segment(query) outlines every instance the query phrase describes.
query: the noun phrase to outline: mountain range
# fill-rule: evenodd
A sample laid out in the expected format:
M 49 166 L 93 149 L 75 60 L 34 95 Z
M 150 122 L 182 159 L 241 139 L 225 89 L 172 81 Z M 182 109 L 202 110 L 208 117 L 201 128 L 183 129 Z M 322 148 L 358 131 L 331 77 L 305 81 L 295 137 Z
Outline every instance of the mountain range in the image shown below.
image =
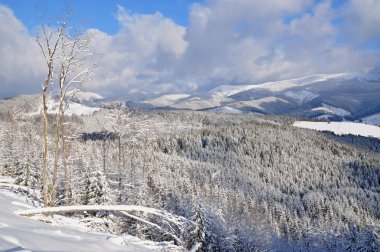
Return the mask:
M 362 121 L 374 124 L 380 124 L 380 75 L 372 73 L 341 73 L 337 74 L 317 74 L 301 78 L 248 85 L 222 85 L 201 94 L 169 94 L 138 103 L 127 103 L 127 105 L 156 109 L 176 109 L 238 113 L 253 113 L 277 115 L 286 115 L 304 118 L 326 119 L 336 121 L 346 120 L 351 121 Z
M 202 93 L 181 93 L 167 94 L 143 101 L 128 101 L 122 98 L 115 99 L 90 92 L 78 92 L 72 100 L 67 114 L 86 114 L 94 112 L 100 107 L 112 106 L 117 103 L 127 107 L 166 110 L 183 110 L 208 111 L 230 113 L 251 113 L 273 115 L 283 115 L 303 118 L 336 121 L 359 121 L 374 125 L 380 125 L 380 74 L 370 73 L 340 73 L 336 74 L 318 74 L 296 79 L 285 80 L 246 85 L 221 85 Z M 42 109 L 37 95 L 31 96 L 22 96 L 12 99 L 0 101 L 1 109 L 8 110 L 14 107 L 23 108 L 33 114 L 38 113 Z M 56 104 L 52 100 L 50 105 L 53 114 Z

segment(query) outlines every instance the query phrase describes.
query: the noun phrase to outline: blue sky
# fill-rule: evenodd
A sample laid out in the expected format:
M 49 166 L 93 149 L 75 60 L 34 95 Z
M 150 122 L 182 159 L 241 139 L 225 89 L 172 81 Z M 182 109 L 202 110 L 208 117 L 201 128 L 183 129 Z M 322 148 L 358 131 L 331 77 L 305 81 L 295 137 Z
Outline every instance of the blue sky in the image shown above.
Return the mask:
M 167 93 L 181 93 L 202 92 L 222 84 L 250 84 L 301 77 L 312 74 L 367 71 L 380 66 L 380 1 L 376 0 L 205 0 L 198 1 L 182 0 L 105 0 L 101 1 L 79 0 L 71 0 L 75 16 L 75 22 L 85 23 L 85 30 L 96 35 L 92 48 L 98 62 L 98 67 L 93 73 L 91 82 L 86 83 L 83 88 L 87 90 L 95 91 L 107 96 L 122 96 L 139 99 L 152 97 Z M 44 67 L 41 54 L 34 40 L 34 33 L 39 23 L 33 0 L 0 0 L 0 68 L 0 84 L 2 88 L 1 97 L 38 91 L 39 84 L 44 74 Z M 63 7 L 65 1 L 51 0 L 39 0 L 41 8 L 46 16 L 55 17 Z
M 153 14 L 157 11 L 172 19 L 177 23 L 184 26 L 188 25 L 188 20 L 189 8 L 193 3 L 202 1 L 182 0 L 102 0 L 98 1 L 88 0 L 71 0 L 70 2 L 75 9 L 76 20 L 81 21 L 85 21 L 88 28 L 97 28 L 110 34 L 115 34 L 119 28 L 119 24 L 114 17 L 117 11 L 117 6 L 119 5 L 132 12 L 146 14 Z M 0 4 L 4 4 L 12 9 L 17 17 L 27 26 L 31 32 L 34 28 L 39 25 L 39 19 L 38 19 L 34 0 L 0 0 Z M 47 12 L 50 16 L 54 17 L 65 5 L 65 1 L 59 0 L 40 0 L 39 3 L 42 10 Z

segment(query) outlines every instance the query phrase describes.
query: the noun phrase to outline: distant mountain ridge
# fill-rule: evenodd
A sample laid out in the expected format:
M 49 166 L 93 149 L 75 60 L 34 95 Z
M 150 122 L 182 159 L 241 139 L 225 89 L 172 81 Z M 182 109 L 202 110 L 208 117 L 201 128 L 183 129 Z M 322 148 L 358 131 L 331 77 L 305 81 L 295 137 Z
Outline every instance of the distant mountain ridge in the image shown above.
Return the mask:
M 222 85 L 212 89 L 205 93 L 199 94 L 172 94 L 159 97 L 139 103 L 141 107 L 147 107 L 159 109 L 178 109 L 212 111 L 232 113 L 253 113 L 296 116 L 306 118 L 355 121 L 356 120 L 370 121 L 370 123 L 380 125 L 380 75 L 372 73 L 339 73 L 337 74 L 319 74 L 308 76 L 302 78 L 270 82 L 254 85 Z
M 380 125 L 380 73 L 339 73 L 337 74 L 317 74 L 295 79 L 285 80 L 247 85 L 222 85 L 215 87 L 204 93 L 181 93 L 167 94 L 144 101 L 128 101 L 122 98 L 115 99 L 110 97 L 104 97 L 92 92 L 77 92 L 71 101 L 71 113 L 75 114 L 90 113 L 100 107 L 109 107 L 122 106 L 135 108 L 152 109 L 209 111 L 229 113 L 253 113 L 273 115 L 284 115 L 302 118 L 323 119 L 334 121 L 362 121 L 367 124 Z M 22 96 L 0 101 L 4 110 L 13 109 L 19 107 L 27 107 L 27 111 L 37 113 L 40 106 L 40 100 L 37 94 L 32 96 Z

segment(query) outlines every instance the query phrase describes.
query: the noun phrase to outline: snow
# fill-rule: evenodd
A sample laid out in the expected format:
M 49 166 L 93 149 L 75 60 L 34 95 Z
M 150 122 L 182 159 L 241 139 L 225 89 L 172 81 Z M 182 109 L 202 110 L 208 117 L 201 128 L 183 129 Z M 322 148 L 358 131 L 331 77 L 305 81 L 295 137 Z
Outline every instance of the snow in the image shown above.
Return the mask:
M 374 80 L 378 80 L 379 76 L 375 74 L 363 73 L 338 73 L 334 74 L 316 74 L 299 78 L 245 85 L 221 85 L 214 88 L 205 93 L 199 94 L 181 94 L 165 95 L 155 99 L 146 101 L 146 103 L 156 106 L 170 106 L 179 109 L 189 109 L 193 110 L 210 109 L 222 106 L 228 106 L 234 108 L 231 104 L 231 102 L 239 101 L 237 97 L 230 97 L 246 91 L 256 92 L 255 90 L 272 92 L 275 93 L 280 93 L 293 100 L 300 105 L 314 99 L 321 95 L 308 90 L 304 90 L 318 83 L 332 81 L 332 83 L 349 80 L 355 80 L 363 82 Z M 347 113 L 348 111 L 341 110 L 337 113 Z M 298 90 L 302 88 L 303 90 Z
M 145 102 L 155 106 L 163 107 L 165 106 L 169 106 L 174 104 L 180 100 L 183 99 L 190 97 L 190 95 L 188 94 L 171 94 L 169 95 L 164 95 L 157 98 L 145 101 Z
M 104 97 L 96 93 L 92 92 L 89 92 L 80 91 L 76 92 L 74 98 L 79 101 L 82 102 L 86 102 L 91 101 L 104 99 Z
M 230 113 L 241 114 L 242 112 L 241 110 L 232 108 L 227 106 L 223 106 L 223 107 L 214 108 L 207 111 L 219 112 L 224 113 Z
M 374 125 L 380 126 L 380 113 L 375 113 L 377 114 L 374 114 L 370 116 L 365 117 L 361 119 L 363 123 Z
M 231 107 L 236 108 L 253 107 L 258 109 L 265 110 L 265 109 L 263 106 L 263 105 L 277 102 L 289 103 L 289 102 L 280 98 L 271 96 L 266 97 L 255 100 L 247 101 L 241 101 L 233 103 L 230 104 Z
M 306 90 L 302 90 L 298 91 L 288 91 L 284 93 L 284 95 L 296 101 L 298 105 L 300 105 L 307 102 L 312 100 L 319 96 L 319 95 Z
M 328 105 L 323 103 L 322 106 L 322 107 L 313 108 L 312 111 L 321 111 L 326 112 L 340 116 L 347 116 L 352 114 L 348 111 L 341 108 L 336 107 Z
M 80 115 L 86 116 L 91 115 L 95 112 L 99 111 L 100 109 L 101 108 L 94 107 L 90 107 L 74 102 L 70 102 L 68 107 L 65 111 L 65 115 L 70 116 L 75 115 L 82 116 Z M 57 114 L 59 109 L 58 102 L 51 99 L 50 99 L 48 103 L 48 113 L 51 114 Z M 40 106 L 37 112 L 30 113 L 29 116 L 33 116 L 42 114 L 42 106 Z
M 138 252 L 153 251 L 182 251 L 182 249 L 169 243 L 160 243 L 149 241 L 145 241 L 129 235 L 120 236 L 84 230 L 62 226 L 62 224 L 54 221 L 54 218 L 49 217 L 55 226 L 51 224 L 47 224 L 33 219 L 17 215 L 15 212 L 20 211 L 30 211 L 31 205 L 21 196 L 15 193 L 0 189 L 0 200 L 1 204 L 0 213 L 0 251 L 134 251 Z M 62 216 L 61 220 L 69 219 Z
M 222 85 L 212 89 L 207 92 L 211 97 L 226 97 L 242 92 L 254 89 L 265 89 L 273 92 L 277 92 L 289 89 L 294 87 L 306 85 L 322 81 L 341 76 L 345 76 L 345 74 L 318 74 L 296 79 L 276 81 L 272 82 L 267 82 L 259 84 L 243 85 Z M 288 97 L 295 98 L 304 102 L 310 101 L 319 95 L 307 91 L 291 92 L 293 93 L 288 93 Z
M 322 115 L 318 115 L 320 116 L 315 117 L 315 119 L 322 120 L 328 120 L 332 117 L 334 117 L 332 115 L 324 114 Z
M 367 137 L 371 137 L 380 138 L 380 127 L 375 126 L 371 125 L 367 125 L 362 123 L 344 122 L 321 122 L 299 121 L 293 122 L 293 126 L 321 131 L 329 131 L 333 132 L 338 135 L 345 135 L 349 134 Z
M 91 115 L 95 112 L 100 110 L 100 108 L 96 108 L 90 107 L 77 103 L 71 102 L 69 105 L 68 109 L 65 111 L 65 115 L 71 116 L 72 115 Z M 52 113 L 56 114 L 58 111 L 59 110 L 54 110 L 49 112 Z
M 208 91 L 208 92 L 211 96 L 212 97 L 227 97 L 241 92 L 246 91 L 255 87 L 255 85 L 221 85 Z
M 14 179 L 9 177 L 1 176 L 0 177 L 0 183 L 13 183 Z

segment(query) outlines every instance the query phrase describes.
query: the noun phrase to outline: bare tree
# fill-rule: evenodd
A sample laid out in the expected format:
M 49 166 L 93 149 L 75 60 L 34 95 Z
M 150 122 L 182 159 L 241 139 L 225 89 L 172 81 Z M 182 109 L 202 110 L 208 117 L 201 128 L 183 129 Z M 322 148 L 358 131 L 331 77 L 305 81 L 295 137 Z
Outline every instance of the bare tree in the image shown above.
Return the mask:
M 46 206 L 55 204 L 58 167 L 58 162 L 60 151 L 60 144 L 62 137 L 62 127 L 65 109 L 69 106 L 69 102 L 83 82 L 88 79 L 90 73 L 95 64 L 93 63 L 88 63 L 88 59 L 92 54 L 89 49 L 90 42 L 93 36 L 89 33 L 84 33 L 79 30 L 69 26 L 69 24 L 72 19 L 72 12 L 70 7 L 68 6 L 63 17 L 58 18 L 56 26 L 45 24 L 43 16 L 41 14 L 41 29 L 36 36 L 36 40 L 41 50 L 45 60 L 47 68 L 45 80 L 42 86 L 43 118 L 43 148 L 42 177 L 44 205 Z M 57 96 L 58 94 L 58 109 L 55 126 L 56 136 L 54 158 L 53 175 L 50 193 L 49 191 L 48 172 L 47 162 L 48 158 L 48 138 L 47 134 L 48 128 L 48 98 L 47 93 L 49 86 L 53 95 L 53 83 L 56 78 L 58 85 Z M 62 149 L 64 153 L 64 145 Z M 49 202 L 49 194 L 51 198 Z
M 89 48 L 91 41 L 93 37 L 91 33 L 83 33 L 79 30 L 74 30 L 74 35 L 69 35 L 71 30 L 67 29 L 60 38 L 60 51 L 59 49 L 60 56 L 57 68 L 58 90 L 58 110 L 56 120 L 56 132 L 55 151 L 53 175 L 52 188 L 52 204 L 55 204 L 56 196 L 57 177 L 58 169 L 58 162 L 60 150 L 60 144 L 63 132 L 62 128 L 64 119 L 64 114 L 69 105 L 69 102 L 79 89 L 82 84 L 89 78 L 91 71 L 95 65 L 95 62 L 89 61 L 89 57 L 93 55 Z M 65 174 L 67 174 L 67 170 L 64 170 Z M 62 146 L 62 150 L 64 150 L 64 146 Z
M 123 156 L 124 152 L 124 148 L 127 143 L 132 143 L 141 139 L 144 135 L 149 127 L 149 125 L 152 122 L 145 116 L 139 116 L 135 115 L 130 111 L 122 108 L 118 108 L 110 115 L 109 119 L 110 125 L 116 135 L 118 155 L 117 169 L 118 173 L 118 188 L 119 196 L 117 200 L 120 202 L 121 201 L 122 185 L 123 184 L 122 177 L 122 169 L 124 157 Z
M 54 67 L 54 63 L 57 58 L 57 50 L 59 46 L 59 43 L 67 27 L 68 22 L 67 18 L 61 21 L 58 21 L 58 25 L 55 29 L 51 26 L 44 23 L 44 19 L 41 14 L 41 31 L 37 33 L 36 40 L 41 50 L 45 60 L 46 66 L 47 67 L 45 80 L 42 85 L 42 95 L 43 117 L 43 149 L 42 174 L 42 181 L 43 193 L 44 205 L 47 206 L 48 204 L 48 179 L 47 172 L 48 144 L 47 134 L 48 126 L 48 101 L 47 92 L 48 88 L 52 86 Z

